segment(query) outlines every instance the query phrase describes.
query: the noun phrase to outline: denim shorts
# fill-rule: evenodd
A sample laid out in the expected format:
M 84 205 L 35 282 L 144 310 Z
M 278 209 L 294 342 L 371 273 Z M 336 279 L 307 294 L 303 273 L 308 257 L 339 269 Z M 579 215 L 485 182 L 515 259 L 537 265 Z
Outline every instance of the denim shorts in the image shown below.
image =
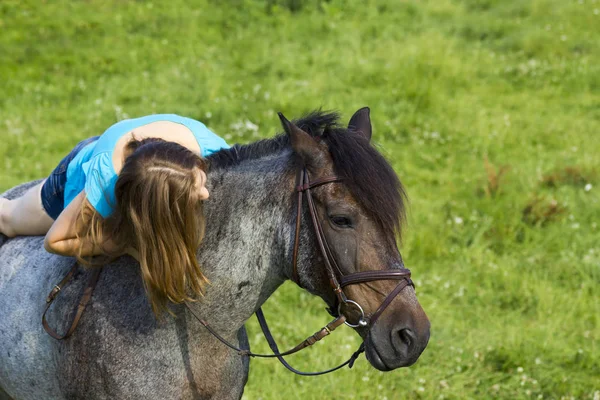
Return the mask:
M 56 220 L 64 208 L 64 193 L 67 175 L 68 166 L 78 153 L 83 148 L 88 144 L 97 140 L 100 136 L 96 136 L 84 140 L 78 143 L 72 151 L 64 158 L 60 162 L 56 168 L 52 172 L 46 180 L 41 189 L 41 198 L 42 204 L 46 212 L 52 219 Z

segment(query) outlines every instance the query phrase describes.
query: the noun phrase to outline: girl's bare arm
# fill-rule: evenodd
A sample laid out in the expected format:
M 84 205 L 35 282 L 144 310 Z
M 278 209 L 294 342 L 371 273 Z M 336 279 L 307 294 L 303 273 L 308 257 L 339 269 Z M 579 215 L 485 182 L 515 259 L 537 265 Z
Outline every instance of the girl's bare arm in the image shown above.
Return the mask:
M 44 244 L 45 249 L 50 252 L 66 256 L 76 256 L 82 243 L 81 256 L 88 256 L 105 254 L 99 246 L 95 246 L 88 241 L 78 239 L 76 232 L 78 221 L 81 217 L 81 208 L 87 201 L 85 191 L 82 190 L 62 212 L 53 224 L 45 237 Z M 107 250 L 111 250 L 114 245 L 108 240 L 104 245 Z

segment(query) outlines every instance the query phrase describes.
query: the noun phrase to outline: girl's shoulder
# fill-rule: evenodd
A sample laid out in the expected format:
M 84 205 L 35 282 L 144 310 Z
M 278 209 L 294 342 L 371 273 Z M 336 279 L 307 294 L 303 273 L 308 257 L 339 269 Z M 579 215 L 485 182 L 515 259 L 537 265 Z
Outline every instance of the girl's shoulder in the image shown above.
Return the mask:
M 224 139 L 216 134 L 206 127 L 206 125 L 201 122 L 191 118 L 178 116 L 174 115 L 180 123 L 184 124 L 194 135 L 201 149 L 201 154 L 203 158 L 221 149 L 230 147 Z

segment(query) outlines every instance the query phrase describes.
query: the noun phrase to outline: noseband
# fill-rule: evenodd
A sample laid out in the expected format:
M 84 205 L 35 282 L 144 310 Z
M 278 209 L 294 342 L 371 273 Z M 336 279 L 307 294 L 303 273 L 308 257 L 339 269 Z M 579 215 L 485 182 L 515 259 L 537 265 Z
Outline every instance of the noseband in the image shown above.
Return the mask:
M 335 176 L 320 178 L 310 182 L 307 170 L 303 167 L 298 173 L 296 190 L 298 194 L 297 213 L 293 254 L 293 273 L 292 278 L 297 285 L 302 287 L 299 280 L 297 268 L 303 199 L 303 194 L 306 194 L 307 202 L 316 238 L 325 266 L 329 281 L 336 298 L 337 307 L 328 310 L 335 319 L 292 349 L 281 353 L 270 331 L 261 308 L 255 312 L 262 330 L 273 354 L 261 354 L 253 353 L 247 349 L 242 349 L 227 341 L 214 330 L 206 321 L 196 314 L 186 301 L 185 305 L 189 312 L 218 340 L 242 356 L 269 358 L 275 357 L 288 369 L 296 374 L 308 376 L 320 375 L 335 371 L 347 365 L 351 368 L 358 357 L 364 350 L 364 341 L 347 361 L 331 369 L 318 372 L 302 372 L 291 367 L 283 357 L 297 352 L 312 345 L 327 336 L 334 330 L 344 323 L 353 328 L 372 328 L 380 316 L 402 290 L 409 285 L 414 287 L 409 269 L 404 268 L 356 272 L 349 274 L 344 274 L 338 265 L 325 237 L 312 196 L 311 189 L 326 184 L 341 182 L 343 180 Z M 400 281 L 394 290 L 388 294 L 376 311 L 367 317 L 362 307 L 354 300 L 348 299 L 344 292 L 344 288 L 351 285 L 381 280 L 396 280 Z M 90 279 L 82 297 L 75 316 L 66 334 L 61 336 L 51 329 L 46 321 L 45 316 L 52 303 L 61 290 L 71 279 L 78 269 L 79 264 L 75 263 L 72 268 L 59 284 L 51 291 L 46 300 L 47 304 L 42 320 L 44 328 L 51 336 L 58 340 L 63 340 L 69 337 L 74 331 L 92 295 L 102 268 L 96 268 Z M 342 312 L 342 306 L 355 306 L 362 315 L 356 324 L 349 323 L 346 317 Z
M 404 288 L 410 285 L 414 288 L 414 284 L 410 278 L 411 274 L 410 270 L 406 268 L 367 271 L 344 274 L 338 265 L 325 237 L 323 229 L 319 219 L 312 195 L 311 189 L 326 184 L 342 182 L 342 179 L 336 176 L 326 177 L 310 181 L 306 168 L 301 168 L 298 173 L 296 190 L 298 194 L 295 236 L 293 255 L 293 273 L 292 278 L 297 285 L 302 287 L 299 280 L 297 267 L 303 196 L 305 192 L 316 239 L 324 262 L 330 284 L 336 297 L 337 307 L 328 310 L 335 317 L 341 317 L 341 307 L 351 305 L 357 308 L 362 315 L 356 324 L 349 323 L 346 318 L 345 324 L 353 328 L 372 327 L 384 311 Z M 363 309 L 356 301 L 348 299 L 343 290 L 346 286 L 381 280 L 400 280 L 399 284 L 384 300 L 375 312 L 367 319 Z

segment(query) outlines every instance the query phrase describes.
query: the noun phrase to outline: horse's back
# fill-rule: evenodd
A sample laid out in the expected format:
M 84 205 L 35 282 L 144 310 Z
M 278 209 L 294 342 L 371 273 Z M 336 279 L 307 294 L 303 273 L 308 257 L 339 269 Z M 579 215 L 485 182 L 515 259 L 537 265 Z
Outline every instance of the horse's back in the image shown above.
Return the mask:
M 153 315 L 146 296 L 137 263 L 131 257 L 122 257 L 104 267 L 92 298 L 74 334 L 67 340 L 60 342 L 50 337 L 42 328 L 41 317 L 46 305 L 46 296 L 71 268 L 75 259 L 49 254 L 43 249 L 43 237 L 19 237 L 8 240 L 0 234 L 0 400 L 7 394 L 15 399 L 54 399 L 77 398 L 97 399 L 114 398 L 134 398 L 139 399 L 240 398 L 248 373 L 248 361 L 220 344 L 186 313 L 183 307 L 174 307 L 176 318 L 166 317 L 160 323 Z M 66 331 L 91 273 L 88 269 L 81 268 L 71 281 L 60 293 L 47 314 L 49 323 L 60 334 Z M 16 187 L 3 195 L 9 198 L 17 197 L 36 182 Z M 243 347 L 248 348 L 246 332 L 242 326 L 233 341 Z
M 0 247 L 0 311 L 3 315 L 0 319 L 0 386 L 17 398 L 28 398 L 41 393 L 58 393 L 58 383 L 52 372 L 56 368 L 53 353 L 54 342 L 42 329 L 41 318 L 45 303 L 45 297 L 62 271 L 68 268 L 68 260 L 49 262 L 50 255 L 43 250 L 43 237 L 25 237 L 10 240 Z M 43 398 L 54 398 L 50 395 Z M 54 268 L 48 268 L 51 264 Z
M 159 364 L 165 363 L 164 376 L 172 374 L 165 366 L 182 365 L 181 355 L 169 350 L 179 345 L 170 323 L 160 327 L 148 306 L 139 274 L 131 259 L 125 258 L 105 267 L 93 296 L 74 334 L 67 340 L 59 342 L 52 338 L 42 328 L 41 317 L 46 305 L 46 296 L 73 265 L 74 258 L 51 255 L 43 249 L 43 237 L 18 237 L 7 241 L 0 247 L 0 371 L 0 387 L 15 399 L 114 398 L 153 398 L 152 392 L 157 393 L 160 382 L 153 373 L 144 373 L 143 369 L 155 370 Z M 81 295 L 92 272 L 81 267 L 53 303 L 47 315 L 48 323 L 60 334 L 66 332 Z M 116 394 L 110 397 L 107 392 Z

